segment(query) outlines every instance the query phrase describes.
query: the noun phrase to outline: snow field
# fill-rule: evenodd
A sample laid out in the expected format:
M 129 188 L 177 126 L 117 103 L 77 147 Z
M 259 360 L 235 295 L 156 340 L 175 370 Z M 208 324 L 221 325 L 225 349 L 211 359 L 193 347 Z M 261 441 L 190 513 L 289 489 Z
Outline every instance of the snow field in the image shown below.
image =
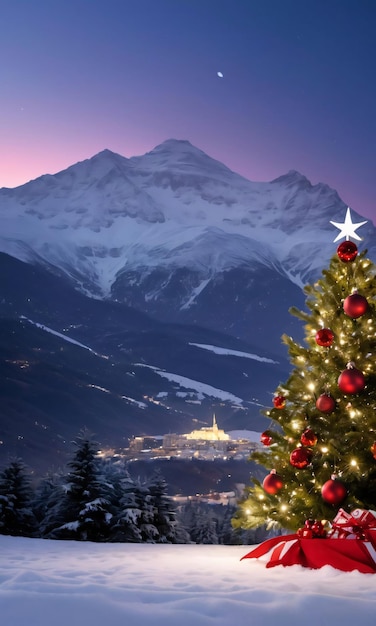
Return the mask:
M 305 626 L 330 625 L 352 626 L 356 623 L 373 623 L 376 610 L 376 577 L 357 572 L 345 573 L 327 567 L 314 571 L 299 567 L 266 569 L 263 562 L 251 560 L 239 561 L 249 550 L 248 546 L 132 544 L 99 544 L 69 541 L 56 541 L 0 536 L 0 602 L 2 623 L 11 626 L 122 626 L 226 626 L 233 624 L 257 626 L 287 626 L 303 622 Z

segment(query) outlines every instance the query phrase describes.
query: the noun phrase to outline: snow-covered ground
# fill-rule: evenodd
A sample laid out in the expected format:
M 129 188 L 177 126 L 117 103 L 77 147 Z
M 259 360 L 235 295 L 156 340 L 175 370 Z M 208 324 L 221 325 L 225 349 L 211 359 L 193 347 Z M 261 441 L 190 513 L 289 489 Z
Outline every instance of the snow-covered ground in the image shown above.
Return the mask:
M 299 625 L 310 626 L 346 626 L 373 624 L 376 612 L 376 574 L 344 573 L 328 567 L 313 571 L 297 566 L 266 569 L 263 562 L 248 559 L 241 562 L 240 558 L 250 550 L 247 546 L 112 544 L 99 544 L 42 540 L 0 536 L 0 605 L 1 623 L 7 626 L 157 626 L 281 626 Z

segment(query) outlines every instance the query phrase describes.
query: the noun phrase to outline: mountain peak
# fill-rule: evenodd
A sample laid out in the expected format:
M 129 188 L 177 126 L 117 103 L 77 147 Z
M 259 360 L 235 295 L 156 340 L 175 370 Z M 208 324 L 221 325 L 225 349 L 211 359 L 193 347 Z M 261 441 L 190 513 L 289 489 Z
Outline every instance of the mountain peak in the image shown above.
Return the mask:
M 187 140 L 170 138 L 157 145 L 150 151 L 143 155 L 145 157 L 149 157 L 155 155 L 162 156 L 171 156 L 175 159 L 189 156 L 195 158 L 205 157 L 209 159 L 210 157 L 201 150 L 193 145 Z M 143 158 L 141 157 L 133 157 L 136 158 Z
M 105 148 L 95 155 L 88 160 L 99 159 L 111 159 L 116 160 L 114 159 L 128 160 L 127 158 L 123 156 L 118 153 L 114 152 L 109 149 Z
M 180 139 L 170 138 L 155 146 L 154 151 L 165 149 L 179 149 L 183 148 L 187 149 L 191 149 L 195 151 L 201 152 L 201 150 L 192 145 L 190 141 L 185 139 Z
M 299 184 L 300 186 L 304 185 L 306 187 L 312 187 L 311 183 L 306 176 L 305 176 L 298 171 L 291 168 L 287 173 L 276 178 L 271 181 L 272 184 L 277 183 L 282 183 L 285 185 L 295 185 Z
M 128 163 L 129 159 L 121 155 L 106 148 L 101 151 L 90 158 L 83 161 L 80 163 L 97 166 L 99 164 L 106 166 L 123 166 Z
M 184 169 L 186 173 L 202 175 L 209 175 L 216 179 L 220 178 L 223 179 L 229 176 L 245 180 L 240 175 L 235 173 L 223 164 L 192 144 L 188 140 L 169 138 L 144 155 L 130 158 L 129 161 L 138 168 L 148 170 L 160 169 L 161 170 L 180 171 Z

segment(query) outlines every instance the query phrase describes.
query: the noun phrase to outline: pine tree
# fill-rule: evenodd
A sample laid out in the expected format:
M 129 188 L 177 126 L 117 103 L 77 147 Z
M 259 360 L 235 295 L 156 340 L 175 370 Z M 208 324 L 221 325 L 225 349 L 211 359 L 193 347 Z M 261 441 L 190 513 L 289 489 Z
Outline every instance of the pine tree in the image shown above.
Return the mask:
M 22 460 L 15 458 L 0 474 L 0 534 L 19 536 L 36 536 L 37 530 L 37 523 L 32 510 L 31 505 L 33 497 L 30 474 Z
M 167 483 L 159 470 L 156 470 L 149 481 L 149 492 L 152 498 L 152 502 L 154 509 L 154 518 L 153 522 L 158 531 L 158 543 L 178 543 L 178 536 L 176 516 L 176 510 L 172 498 L 169 497 Z
M 231 521 L 235 511 L 235 509 L 232 505 L 228 505 L 223 506 L 222 504 L 219 510 L 221 514 L 219 518 L 218 529 L 218 539 L 220 544 L 229 545 L 237 543 L 241 543 L 237 535 L 232 527 Z
M 142 481 L 139 477 L 136 481 L 131 476 L 127 467 L 123 467 L 120 474 L 115 475 L 114 490 L 117 495 L 117 510 L 109 539 L 109 541 L 116 542 L 182 543 L 188 542 L 189 538 L 186 532 L 180 526 L 176 519 L 176 512 L 174 503 L 167 493 L 167 483 L 159 471 L 155 471 L 151 477 Z
M 139 479 L 135 484 L 136 488 L 136 501 L 141 512 L 141 515 L 138 522 L 141 535 L 142 542 L 151 543 L 157 543 L 159 540 L 159 532 L 157 527 L 155 524 L 157 511 L 154 503 L 154 499 L 151 493 L 147 482 L 143 482 Z
M 348 238 L 341 244 L 318 282 L 305 288 L 308 313 L 292 308 L 291 312 L 305 323 L 305 345 L 300 345 L 290 337 L 283 335 L 283 341 L 287 344 L 293 369 L 287 382 L 278 386 L 273 402 L 274 407 L 266 413 L 273 425 L 261 436 L 266 450 L 253 453 L 250 458 L 271 471 L 263 483 L 254 478 L 233 520 L 234 528 L 252 528 L 267 523 L 269 527 L 297 530 L 308 519 L 331 521 L 340 507 L 348 511 L 355 508 L 376 509 L 376 294 L 376 267 Z
M 218 544 L 219 542 L 217 530 L 218 530 L 218 522 L 210 506 L 200 503 L 194 509 L 195 514 L 192 520 L 192 524 L 189 531 L 191 539 L 195 544 Z
M 62 504 L 65 499 L 64 479 L 62 475 L 48 473 L 39 483 L 35 491 L 32 506 L 35 516 L 39 525 L 39 533 L 42 538 L 47 538 L 54 529 L 64 524 L 66 512 Z
M 110 530 L 110 526 L 113 515 L 107 496 L 107 488 L 100 471 L 100 465 L 97 455 L 97 446 L 92 440 L 89 434 L 83 431 L 74 442 L 76 452 L 68 465 L 71 469 L 66 478 L 66 483 L 63 487 L 65 494 L 59 505 L 54 508 L 55 522 L 48 535 L 50 538 L 65 539 L 75 539 L 83 541 L 102 541 L 107 540 Z
M 115 516 L 109 540 L 113 542 L 124 542 L 139 543 L 143 540 L 141 532 L 142 507 L 142 503 L 136 483 L 131 477 L 128 470 L 124 468 L 124 472 L 117 484 L 116 492 L 119 496 L 117 512 Z

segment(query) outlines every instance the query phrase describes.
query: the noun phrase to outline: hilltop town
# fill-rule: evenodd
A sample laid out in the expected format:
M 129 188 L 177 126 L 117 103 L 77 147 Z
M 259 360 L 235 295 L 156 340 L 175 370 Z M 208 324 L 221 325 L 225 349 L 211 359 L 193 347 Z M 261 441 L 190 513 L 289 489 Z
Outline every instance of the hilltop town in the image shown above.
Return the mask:
M 130 460 L 170 458 L 212 460 L 218 459 L 227 460 L 231 459 L 238 460 L 247 460 L 251 452 L 260 445 L 260 434 L 253 431 L 232 431 L 228 433 L 218 427 L 216 416 L 213 415 L 212 425 L 203 427 L 184 434 L 169 433 L 162 435 L 149 435 L 135 436 L 130 440 L 129 447 L 113 450 L 101 450 L 99 454 L 104 457 L 113 456 L 119 456 Z

